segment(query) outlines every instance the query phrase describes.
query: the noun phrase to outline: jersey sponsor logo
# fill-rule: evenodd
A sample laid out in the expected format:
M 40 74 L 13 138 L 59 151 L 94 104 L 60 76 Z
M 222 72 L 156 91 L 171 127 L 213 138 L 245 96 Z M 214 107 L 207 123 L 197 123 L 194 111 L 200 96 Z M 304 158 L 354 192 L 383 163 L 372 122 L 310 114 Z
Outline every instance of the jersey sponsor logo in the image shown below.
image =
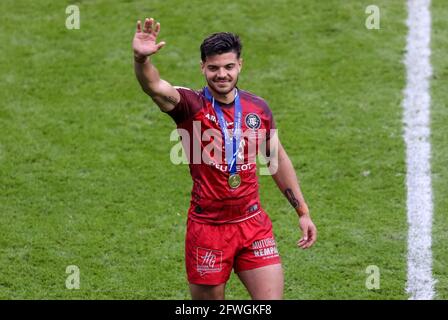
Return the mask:
M 205 118 L 217 124 L 218 125 L 219 125 L 218 121 L 215 115 L 207 113 L 205 116 Z M 233 122 L 229 122 L 225 120 L 226 127 L 229 127 L 233 125 Z M 233 134 L 233 130 L 229 129 L 228 130 Z
M 213 125 L 204 125 L 202 121 L 193 120 L 192 128 L 187 129 L 183 128 L 179 128 L 173 131 L 170 136 L 170 141 L 178 141 L 170 150 L 170 159 L 173 164 L 203 164 L 212 165 L 217 164 L 221 167 L 215 167 L 218 169 L 226 167 L 227 163 L 225 156 L 225 148 L 221 130 Z M 276 129 L 267 130 L 263 128 L 257 129 L 250 129 L 246 127 L 242 131 L 238 148 L 236 161 L 243 171 L 249 166 L 244 163 L 251 164 L 252 168 L 256 169 L 257 154 L 264 155 L 260 158 L 262 164 L 269 163 L 272 159 L 276 160 L 276 151 L 277 153 L 276 143 L 265 143 L 268 137 L 276 137 Z M 264 168 L 260 168 L 260 174 L 264 175 L 268 175 L 272 174 L 271 168 L 276 168 L 276 166 L 270 166 L 270 169 Z M 228 134 L 232 134 L 231 129 Z M 255 124 L 254 127 L 259 126 Z
M 248 113 L 245 118 L 245 122 L 247 127 L 256 130 L 254 129 L 259 129 L 261 125 L 261 120 L 259 116 L 257 114 L 253 113 Z
M 226 165 L 218 164 L 212 161 L 210 161 L 209 165 L 223 172 L 228 172 L 228 165 Z M 237 172 L 242 171 L 251 170 L 255 164 L 256 163 L 250 164 L 252 163 L 247 163 L 249 164 L 236 165 L 236 168 Z
M 216 118 L 215 116 L 208 113 L 205 115 L 205 118 L 215 123 L 218 123 Z
M 223 252 L 219 250 L 215 250 L 197 247 L 197 270 L 201 275 L 201 276 L 207 273 L 214 273 L 222 271 L 222 256 Z
M 273 238 L 265 238 L 267 239 L 258 240 L 253 242 L 251 246 L 251 248 L 253 251 L 255 257 L 259 257 L 265 259 L 273 258 L 279 256 L 275 241 Z

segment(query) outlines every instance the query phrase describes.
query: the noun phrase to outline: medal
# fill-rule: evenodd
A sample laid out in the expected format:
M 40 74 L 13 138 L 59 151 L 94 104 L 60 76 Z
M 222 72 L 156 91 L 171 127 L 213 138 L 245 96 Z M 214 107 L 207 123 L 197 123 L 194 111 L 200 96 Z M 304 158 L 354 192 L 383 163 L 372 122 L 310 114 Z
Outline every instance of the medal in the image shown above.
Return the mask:
M 231 174 L 229 177 L 228 182 L 229 186 L 233 189 L 235 189 L 239 187 L 241 183 L 241 178 L 239 174 Z
M 237 161 L 238 147 L 240 143 L 241 133 L 242 104 L 241 103 L 239 93 L 237 89 L 235 89 L 235 100 L 234 123 L 233 133 L 231 134 L 228 132 L 225 119 L 219 103 L 218 104 L 206 86 L 204 90 L 207 99 L 212 102 L 212 106 L 216 113 L 225 144 L 225 156 L 229 172 L 228 185 L 233 189 L 238 188 L 241 184 L 241 178 L 237 171 L 236 163 Z

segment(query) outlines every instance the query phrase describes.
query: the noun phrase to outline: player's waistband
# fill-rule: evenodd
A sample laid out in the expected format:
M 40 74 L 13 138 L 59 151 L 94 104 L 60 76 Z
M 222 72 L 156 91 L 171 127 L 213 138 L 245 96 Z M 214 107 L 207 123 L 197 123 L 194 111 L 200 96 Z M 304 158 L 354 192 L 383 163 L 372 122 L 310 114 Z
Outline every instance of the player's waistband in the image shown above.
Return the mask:
M 262 210 L 257 191 L 256 195 L 252 195 L 249 197 L 244 197 L 239 199 L 225 200 L 214 200 L 202 199 L 198 201 L 191 201 L 190 207 L 188 212 L 190 218 L 199 222 L 220 224 L 225 223 L 235 223 L 243 221 L 252 217 L 261 212 Z

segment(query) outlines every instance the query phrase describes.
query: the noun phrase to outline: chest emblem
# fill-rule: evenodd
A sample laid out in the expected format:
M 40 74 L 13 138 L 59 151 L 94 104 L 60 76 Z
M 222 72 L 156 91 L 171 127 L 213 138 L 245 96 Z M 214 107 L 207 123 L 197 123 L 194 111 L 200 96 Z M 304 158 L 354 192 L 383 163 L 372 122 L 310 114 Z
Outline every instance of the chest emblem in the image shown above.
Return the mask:
M 261 125 L 261 122 L 260 117 L 256 114 L 254 113 L 250 113 L 246 115 L 245 119 L 245 123 L 248 128 L 255 129 L 259 129 Z

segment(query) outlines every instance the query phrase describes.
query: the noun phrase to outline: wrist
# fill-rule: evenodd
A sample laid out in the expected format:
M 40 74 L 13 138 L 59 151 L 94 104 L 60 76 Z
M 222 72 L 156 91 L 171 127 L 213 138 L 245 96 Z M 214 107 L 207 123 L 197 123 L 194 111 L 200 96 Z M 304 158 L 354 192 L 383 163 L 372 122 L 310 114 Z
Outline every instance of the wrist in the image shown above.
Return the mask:
M 298 214 L 299 218 L 306 217 L 310 217 L 309 209 L 308 209 L 307 205 L 300 205 L 300 206 L 296 208 L 296 213 Z
M 298 213 L 298 215 L 299 219 L 306 218 L 311 218 L 309 212 L 305 213 Z
M 134 61 L 138 63 L 144 64 L 148 60 L 148 56 L 144 55 L 138 54 L 134 52 Z

